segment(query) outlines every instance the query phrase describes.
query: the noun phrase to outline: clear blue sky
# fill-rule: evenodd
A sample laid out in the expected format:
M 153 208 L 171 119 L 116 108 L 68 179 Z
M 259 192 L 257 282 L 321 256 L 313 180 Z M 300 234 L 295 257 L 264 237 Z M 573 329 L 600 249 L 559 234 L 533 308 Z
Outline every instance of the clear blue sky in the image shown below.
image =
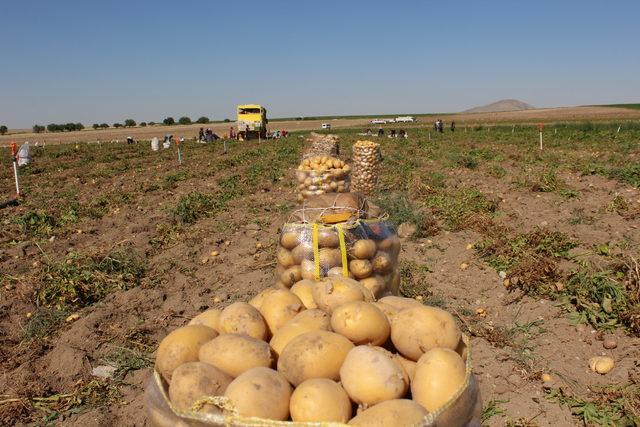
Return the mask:
M 458 111 L 504 98 L 516 98 L 540 107 L 640 101 L 640 1 L 510 1 L 238 1 L 58 1 L 6 0 L 0 7 L 0 122 L 12 128 L 55 122 L 111 123 L 129 118 L 139 121 L 160 121 L 167 116 L 232 118 L 236 103 L 254 102 L 266 105 L 271 117 L 346 114 L 367 114 Z

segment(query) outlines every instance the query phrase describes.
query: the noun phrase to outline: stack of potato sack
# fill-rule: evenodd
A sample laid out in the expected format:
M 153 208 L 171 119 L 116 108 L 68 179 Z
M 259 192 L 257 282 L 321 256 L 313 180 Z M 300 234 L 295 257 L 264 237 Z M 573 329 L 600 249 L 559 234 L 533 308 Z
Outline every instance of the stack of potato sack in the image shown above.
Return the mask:
M 312 196 L 328 193 L 342 193 L 349 192 L 350 188 L 350 178 L 351 170 L 350 166 L 343 161 L 335 157 L 327 156 L 312 156 L 304 159 L 298 167 L 296 171 L 298 198 L 298 202 L 303 202 L 308 198 Z
M 353 146 L 353 157 L 352 190 L 367 195 L 371 193 L 375 190 L 377 184 L 379 172 L 379 167 L 381 159 L 381 153 L 379 144 L 371 141 L 357 141 Z
M 348 277 L 356 280 L 377 298 L 386 295 L 398 295 L 400 280 L 398 266 L 398 257 L 400 249 L 400 240 L 396 234 L 394 225 L 381 215 L 377 207 L 367 202 L 363 196 L 357 193 L 329 194 L 310 198 L 301 209 L 293 214 L 291 220 L 282 227 L 277 254 L 277 286 L 295 289 L 325 277 L 338 276 Z
M 318 156 L 327 156 L 338 157 L 340 152 L 339 136 L 330 134 L 325 135 L 312 132 L 306 140 L 307 146 L 303 153 L 303 158 Z
M 462 335 L 452 315 L 442 309 L 426 306 L 413 299 L 389 296 L 377 300 L 369 290 L 355 280 L 339 275 L 308 283 L 299 293 L 288 289 L 268 288 L 248 302 L 235 302 L 222 310 L 210 309 L 193 318 L 188 325 L 175 330 L 162 340 L 158 349 L 154 374 L 149 383 L 146 395 L 147 408 L 152 426 L 342 426 L 346 424 L 354 426 L 479 426 L 482 409 L 478 388 L 471 370 L 468 339 Z

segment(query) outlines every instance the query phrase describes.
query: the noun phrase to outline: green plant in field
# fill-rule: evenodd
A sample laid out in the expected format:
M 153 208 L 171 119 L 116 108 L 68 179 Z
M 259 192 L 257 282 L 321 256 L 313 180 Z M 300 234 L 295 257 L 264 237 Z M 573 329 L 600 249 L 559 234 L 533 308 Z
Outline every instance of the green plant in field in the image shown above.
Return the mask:
M 400 275 L 401 279 L 400 292 L 404 297 L 413 298 L 420 296 L 425 299 L 433 294 L 431 287 L 427 280 L 427 276 L 431 271 L 428 265 L 420 265 L 412 261 L 402 261 L 400 265 Z
M 387 213 L 392 221 L 397 224 L 408 223 L 412 224 L 416 226 L 416 230 L 413 237 L 425 237 L 437 233 L 438 227 L 433 217 L 412 203 L 406 195 L 402 193 L 391 193 L 383 196 L 377 200 L 378 205 Z
M 97 219 L 101 218 L 108 212 L 109 208 L 116 207 L 128 203 L 132 198 L 131 193 L 119 191 L 110 192 L 101 194 L 90 201 L 84 209 L 87 215 L 92 218 Z
M 23 335 L 24 339 L 42 339 L 52 334 L 64 323 L 64 319 L 68 316 L 69 311 L 65 309 L 58 309 L 46 307 L 39 307 L 32 315 L 29 319 L 24 328 Z
M 153 360 L 146 354 L 137 349 L 133 349 L 125 347 L 116 347 L 111 353 L 104 358 L 104 362 L 115 367 L 114 378 L 121 379 L 129 372 L 145 368 L 153 365 Z
M 531 187 L 532 191 L 541 192 L 553 192 L 557 191 L 561 187 L 561 183 L 556 174 L 555 170 L 552 169 L 547 171 L 540 175 L 539 179 L 533 183 Z
M 116 290 L 124 290 L 139 285 L 146 269 L 144 262 L 133 250 L 124 249 L 112 251 L 101 257 L 88 257 L 75 252 L 70 252 L 65 260 L 58 262 L 53 262 L 43 265 L 37 273 L 36 279 L 39 283 L 36 288 L 35 299 L 37 306 L 64 308 L 69 307 L 84 307 L 99 301 L 106 296 Z
M 619 181 L 630 184 L 636 187 L 640 188 L 640 164 L 630 162 L 628 165 L 608 170 L 606 174 L 610 178 L 616 179 Z
M 177 182 L 183 181 L 189 178 L 188 172 L 184 171 L 180 171 L 175 173 L 167 175 L 163 178 L 161 188 L 166 189 L 175 188 Z
M 498 271 L 505 271 L 513 282 L 527 292 L 533 294 L 547 294 L 553 290 L 548 286 L 559 278 L 556 269 L 556 260 L 568 257 L 568 251 L 577 246 L 577 242 L 572 239 L 564 233 L 538 228 L 533 231 L 509 236 L 506 230 L 496 232 L 494 237 L 487 238 L 475 244 L 474 248 L 477 254 Z
M 505 400 L 493 399 L 484 406 L 481 418 L 481 422 L 484 424 L 490 419 L 496 416 L 504 414 L 505 410 L 498 405 L 505 403 L 507 403 L 510 401 L 507 399 Z
M 188 224 L 196 222 L 199 218 L 213 215 L 216 211 L 219 205 L 216 201 L 214 196 L 205 194 L 198 192 L 191 192 L 181 197 L 176 206 L 171 213 L 174 220 L 179 223 Z
M 492 165 L 489 169 L 488 171 L 489 175 L 490 175 L 496 178 L 502 178 L 506 176 L 507 172 L 502 166 L 496 165 Z
M 640 384 L 627 384 L 602 387 L 592 387 L 589 396 L 585 398 L 574 396 L 566 393 L 563 389 L 551 390 L 547 392 L 546 398 L 569 408 L 572 414 L 585 425 L 614 426 L 635 426 L 640 425 Z
M 444 223 L 450 230 L 455 231 L 462 229 L 478 215 L 486 217 L 493 215 L 497 209 L 497 202 L 489 200 L 479 191 L 472 189 L 466 189 L 462 188 L 451 191 L 443 191 L 427 198 L 426 204 Z
M 30 211 L 17 218 L 16 222 L 19 224 L 24 234 L 31 237 L 49 237 L 56 225 L 55 219 L 44 211 L 40 210 L 33 210 L 35 211 Z

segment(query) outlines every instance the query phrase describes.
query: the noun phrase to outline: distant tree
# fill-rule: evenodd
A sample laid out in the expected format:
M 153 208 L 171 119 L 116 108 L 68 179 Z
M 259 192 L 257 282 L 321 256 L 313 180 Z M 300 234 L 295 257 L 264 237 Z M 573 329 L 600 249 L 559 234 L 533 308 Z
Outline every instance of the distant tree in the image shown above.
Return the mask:
M 36 124 L 32 127 L 33 132 L 36 133 L 40 133 L 44 132 L 45 128 L 46 127 Z
M 3 135 L 7 133 L 8 131 L 8 127 L 5 125 L 0 125 L 0 135 Z
M 126 119 L 124 123 L 124 126 L 127 127 L 132 127 L 136 126 L 136 124 L 135 120 L 131 119 Z
M 119 128 L 124 126 L 120 123 L 114 123 L 113 126 L 115 128 Z
M 226 117 L 223 121 L 224 123 L 228 123 L 232 121 L 231 120 L 227 118 Z
M 57 124 L 55 124 L 51 123 L 47 125 L 47 131 L 51 132 L 55 132 L 59 131 L 59 128 Z
M 184 125 L 188 125 L 192 123 L 191 119 L 189 117 L 185 116 L 179 118 L 179 124 Z
M 141 127 L 146 127 L 147 125 L 147 123 L 145 122 L 140 122 L 139 125 Z
M 198 118 L 196 122 L 197 123 L 202 124 L 206 124 L 210 122 L 210 119 L 208 117 L 204 116 Z
M 151 122 L 148 122 L 149 127 L 150 126 L 154 126 L 156 123 L 153 121 L 149 121 Z
M 78 122 L 78 123 L 75 124 L 75 126 L 74 130 L 83 130 L 85 128 L 83 124 Z
M 164 119 L 163 122 L 166 125 L 171 125 L 175 124 L 175 121 L 173 117 L 168 117 Z
M 103 123 L 99 125 L 101 127 L 99 128 L 105 129 L 109 128 L 109 124 L 105 123 Z
M 100 124 L 96 123 L 95 122 L 92 126 L 93 129 L 98 129 L 100 128 Z

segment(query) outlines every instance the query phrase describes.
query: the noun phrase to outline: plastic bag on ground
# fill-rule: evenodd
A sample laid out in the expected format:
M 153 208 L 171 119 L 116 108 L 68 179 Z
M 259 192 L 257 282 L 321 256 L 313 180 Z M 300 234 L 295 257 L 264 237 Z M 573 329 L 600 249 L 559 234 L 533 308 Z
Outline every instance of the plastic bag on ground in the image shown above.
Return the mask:
M 26 142 L 22 145 L 21 145 L 19 149 L 17 154 L 18 158 L 18 166 L 25 166 L 31 163 L 32 157 L 31 159 L 31 154 L 29 142 Z

